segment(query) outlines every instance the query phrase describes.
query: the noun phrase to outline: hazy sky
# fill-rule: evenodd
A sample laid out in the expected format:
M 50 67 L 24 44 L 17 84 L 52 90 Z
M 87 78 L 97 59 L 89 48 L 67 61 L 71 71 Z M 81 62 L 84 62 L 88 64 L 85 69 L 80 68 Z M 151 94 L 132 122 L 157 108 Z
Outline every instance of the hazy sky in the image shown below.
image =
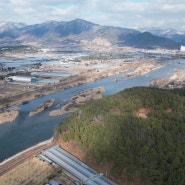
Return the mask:
M 185 30 L 185 0 L 0 0 L 0 20 L 4 21 L 13 22 L 23 22 L 28 24 L 32 24 L 44 22 L 48 20 L 69 21 L 78 18 L 84 19 L 101 25 L 108 25 L 124 27 L 132 28 L 141 27 L 151 27 L 172 28 L 181 30 Z

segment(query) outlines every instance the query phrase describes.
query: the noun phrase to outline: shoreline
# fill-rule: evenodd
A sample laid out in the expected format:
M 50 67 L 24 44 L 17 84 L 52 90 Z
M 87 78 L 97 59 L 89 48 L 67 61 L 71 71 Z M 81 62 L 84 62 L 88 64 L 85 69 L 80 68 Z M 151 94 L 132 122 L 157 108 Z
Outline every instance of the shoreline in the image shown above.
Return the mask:
M 0 162 L 0 176 L 1 176 L 17 166 L 21 164 L 28 159 L 33 156 L 39 153 L 44 149 L 49 147 L 55 144 L 52 136 L 52 138 L 49 139 L 42 142 L 40 142 L 14 155 L 8 158 L 3 160 L 4 161 Z
M 16 158 L 17 157 L 18 157 L 26 152 L 35 148 L 39 146 L 40 146 L 51 143 L 53 141 L 53 137 L 49 139 L 42 142 L 39 142 L 39 143 L 32 146 L 14 155 L 6 159 L 1 162 L 0 163 L 0 168 L 2 164 L 3 165 L 8 162 L 11 161 L 11 160 Z

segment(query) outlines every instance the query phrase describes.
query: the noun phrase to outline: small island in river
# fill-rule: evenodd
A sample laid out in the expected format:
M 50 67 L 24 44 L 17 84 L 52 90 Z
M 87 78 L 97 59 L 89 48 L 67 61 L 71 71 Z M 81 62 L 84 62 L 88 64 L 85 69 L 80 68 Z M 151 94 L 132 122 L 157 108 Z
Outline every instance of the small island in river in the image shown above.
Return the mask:
M 19 113 L 19 109 L 17 108 L 12 110 L 11 111 L 7 110 L 3 112 L 0 113 L 0 124 L 2 124 L 6 122 L 10 122 L 14 121 L 17 117 Z
M 94 99 L 98 99 L 102 98 L 102 93 L 104 92 L 104 88 L 102 87 L 96 87 L 98 88 L 94 88 L 86 90 L 78 94 L 74 95 L 69 103 L 62 107 L 62 109 L 60 109 L 54 110 L 50 112 L 50 116 L 56 116 L 65 114 L 73 112 L 79 109 L 80 106 L 83 105 L 89 101 Z
M 54 104 L 55 100 L 56 99 L 52 99 L 50 100 L 49 100 L 43 103 L 38 107 L 30 112 L 29 115 L 32 116 L 45 110 Z

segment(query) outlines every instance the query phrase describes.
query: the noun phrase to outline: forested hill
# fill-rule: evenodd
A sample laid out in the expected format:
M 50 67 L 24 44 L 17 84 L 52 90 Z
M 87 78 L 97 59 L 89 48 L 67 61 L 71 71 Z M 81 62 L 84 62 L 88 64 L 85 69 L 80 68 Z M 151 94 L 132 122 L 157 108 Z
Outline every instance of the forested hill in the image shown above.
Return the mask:
M 80 146 L 86 149 L 93 158 L 100 163 L 110 163 L 112 175 L 120 182 L 133 181 L 134 184 L 161 185 L 185 185 L 185 120 L 185 89 L 173 90 L 169 90 L 141 87 L 134 87 L 136 88 L 127 89 L 114 95 L 105 97 L 100 100 L 90 102 L 84 106 L 61 124 L 59 128 L 61 136 L 64 141 L 74 140 L 82 145 Z

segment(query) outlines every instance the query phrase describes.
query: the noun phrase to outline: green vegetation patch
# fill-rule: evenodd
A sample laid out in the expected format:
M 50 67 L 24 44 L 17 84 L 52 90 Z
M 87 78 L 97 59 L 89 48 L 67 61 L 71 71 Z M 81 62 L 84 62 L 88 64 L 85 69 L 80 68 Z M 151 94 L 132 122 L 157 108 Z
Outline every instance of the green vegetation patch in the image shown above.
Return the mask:
M 113 163 L 112 174 L 118 178 L 121 178 L 123 171 L 127 176 L 127 180 L 142 179 L 142 183 L 151 184 L 172 185 L 176 184 L 181 185 L 185 184 L 185 105 L 185 89 L 173 90 L 166 90 L 154 88 L 140 87 L 134 87 L 136 88 L 127 89 L 114 95 L 105 97 L 99 100 L 95 100 L 90 102 L 77 111 L 68 118 L 60 125 L 59 129 L 61 136 L 64 141 L 74 140 L 80 143 L 83 148 L 87 149 L 88 153 L 92 156 L 99 162 L 108 162 Z

